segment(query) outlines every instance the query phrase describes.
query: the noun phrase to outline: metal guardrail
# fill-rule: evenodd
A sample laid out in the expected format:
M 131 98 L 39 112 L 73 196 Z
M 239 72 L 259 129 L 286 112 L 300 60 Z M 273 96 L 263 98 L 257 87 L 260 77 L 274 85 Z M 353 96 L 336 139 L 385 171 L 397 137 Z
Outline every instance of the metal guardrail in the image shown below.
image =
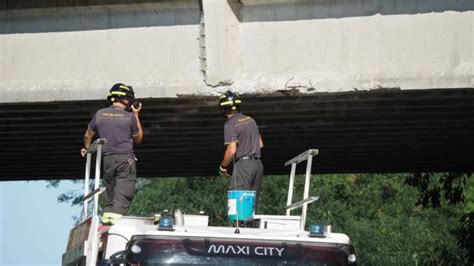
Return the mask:
M 101 168 L 102 146 L 107 143 L 106 138 L 99 138 L 88 147 L 86 157 L 86 164 L 84 186 L 83 209 L 83 222 L 88 218 L 88 202 L 93 199 L 94 206 L 91 218 L 91 226 L 85 248 L 86 258 L 86 265 L 96 265 L 97 258 L 98 242 L 97 232 L 99 227 L 98 209 L 99 201 L 99 194 L 106 190 L 103 188 L 99 188 L 100 177 L 101 173 Z M 92 156 L 93 153 L 96 153 L 95 175 L 94 184 L 94 189 L 90 194 L 89 192 L 90 172 Z
M 309 191 L 311 174 L 312 160 L 313 156 L 319 155 L 319 149 L 310 149 L 295 157 L 285 163 L 285 167 L 291 164 L 291 168 L 289 185 L 287 203 L 286 211 L 286 215 L 289 216 L 291 211 L 296 208 L 302 207 L 301 220 L 300 229 L 304 231 L 306 221 L 307 209 L 307 205 L 318 200 L 320 197 L 309 197 Z M 294 181 L 296 171 L 296 167 L 299 163 L 307 161 L 307 165 L 305 178 L 304 193 L 303 200 L 292 204 Z
M 96 189 L 90 193 L 86 195 L 84 195 L 83 200 L 83 201 L 87 201 L 91 199 L 91 198 L 97 194 L 98 195 L 105 191 L 105 188 L 101 187 L 103 188 L 100 188 Z
M 100 138 L 98 139 L 91 144 L 87 150 L 87 153 L 95 153 L 100 145 L 103 145 L 107 143 L 107 140 L 104 138 Z
M 299 163 L 304 161 L 307 160 L 308 156 L 315 156 L 319 154 L 319 150 L 317 149 L 310 149 L 306 151 L 293 158 L 286 162 L 285 161 L 285 166 L 287 166 L 294 163 L 299 164 Z
M 106 138 L 100 138 L 96 140 L 88 147 L 86 157 L 86 164 L 84 186 L 83 211 L 82 221 L 86 221 L 88 214 L 88 201 L 90 200 L 89 193 L 90 172 L 92 156 L 93 153 L 97 153 L 96 156 L 96 163 L 94 189 L 95 190 L 99 189 L 100 174 L 101 168 L 101 164 L 102 146 L 107 143 Z M 97 215 L 98 209 L 98 194 L 102 193 L 94 191 L 92 196 L 94 196 L 94 206 L 93 215 Z
M 292 210 L 300 207 L 304 205 L 302 204 L 309 204 L 318 200 L 319 200 L 319 197 L 316 197 L 312 196 L 303 200 L 292 204 L 287 206 L 286 209 L 290 211 Z

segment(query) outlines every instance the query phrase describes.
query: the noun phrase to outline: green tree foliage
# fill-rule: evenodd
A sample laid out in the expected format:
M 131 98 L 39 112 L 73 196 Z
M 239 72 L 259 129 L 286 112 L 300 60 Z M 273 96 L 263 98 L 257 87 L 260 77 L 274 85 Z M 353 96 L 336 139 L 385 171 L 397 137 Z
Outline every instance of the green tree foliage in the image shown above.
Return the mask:
M 443 198 L 447 201 L 448 204 L 454 205 L 458 203 L 464 202 L 464 188 L 471 174 L 453 172 L 451 173 L 438 174 L 428 173 L 416 173 L 408 175 L 405 179 L 405 183 L 417 189 L 420 195 L 417 203 L 425 207 L 430 207 L 437 208 L 441 207 L 441 203 Z
M 459 224 L 454 232 L 460 245 L 463 249 L 468 250 L 468 265 L 474 264 L 474 234 L 474 188 L 472 174 L 455 172 L 441 174 L 427 173 L 416 173 L 408 175 L 405 179 L 405 183 L 417 189 L 419 193 L 417 204 L 427 208 L 439 208 L 444 205 L 459 205 L 462 203 L 464 213 L 459 220 Z
M 360 264 L 365 265 L 469 265 L 472 243 L 472 212 L 467 211 L 472 205 L 472 176 L 465 176 L 465 180 L 460 183 L 454 178 L 450 179 L 455 193 L 446 193 L 446 175 L 430 175 L 428 189 L 424 190 L 406 182 L 407 174 L 348 174 L 344 175 L 317 175 L 313 176 L 309 195 L 320 196 L 320 200 L 310 205 L 308 209 L 308 224 L 331 224 L 334 232 L 342 232 L 350 236 L 355 246 Z M 133 215 L 150 215 L 166 209 L 171 211 L 178 208 L 187 213 L 196 213 L 203 211 L 210 216 L 210 225 L 227 225 L 226 211 L 228 179 L 221 177 L 197 177 L 193 178 L 174 178 L 141 180 L 141 188 L 137 193 L 130 211 Z M 267 176 L 264 181 L 258 213 L 283 215 L 287 199 L 288 183 L 288 176 Z M 296 176 L 293 201 L 301 200 L 303 196 L 304 177 Z M 437 203 L 423 205 L 423 192 L 427 191 L 438 186 L 439 196 L 434 202 L 430 197 L 428 201 Z M 449 195 L 463 198 L 454 202 Z M 459 196 L 458 183 L 464 188 Z M 298 210 L 291 213 L 298 214 Z
M 321 176 L 313 182 L 312 187 L 313 191 L 320 191 L 321 201 L 310 209 L 309 222 L 332 224 L 335 231 L 344 232 L 350 236 L 356 248 L 359 259 L 362 264 L 377 265 L 451 264 L 458 265 L 464 264 L 466 251 L 458 245 L 456 237 L 452 232 L 455 228 L 462 213 L 461 209 L 450 206 L 444 207 L 438 210 L 421 207 L 415 204 L 419 196 L 417 190 L 404 184 L 404 175 L 388 175 L 361 174 L 357 175 L 327 175 Z
M 141 183 L 142 188 L 138 190 L 129 212 L 134 215 L 138 215 L 145 216 L 161 212 L 166 209 L 171 211 L 177 209 L 181 209 L 185 213 L 196 214 L 201 211 L 210 216 L 212 225 L 225 225 L 227 220 L 226 211 L 227 197 L 225 193 L 228 185 L 226 178 L 220 177 L 190 177 L 188 178 L 171 178 L 142 180 Z

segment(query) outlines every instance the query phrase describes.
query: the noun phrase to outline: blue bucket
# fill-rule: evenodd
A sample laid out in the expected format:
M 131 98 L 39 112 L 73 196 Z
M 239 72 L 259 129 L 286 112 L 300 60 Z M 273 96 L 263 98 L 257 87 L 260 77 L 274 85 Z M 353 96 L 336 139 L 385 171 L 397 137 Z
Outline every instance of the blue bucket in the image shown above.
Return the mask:
M 252 220 L 253 218 L 255 207 L 256 192 L 247 190 L 233 190 L 228 192 L 228 221 L 245 221 Z

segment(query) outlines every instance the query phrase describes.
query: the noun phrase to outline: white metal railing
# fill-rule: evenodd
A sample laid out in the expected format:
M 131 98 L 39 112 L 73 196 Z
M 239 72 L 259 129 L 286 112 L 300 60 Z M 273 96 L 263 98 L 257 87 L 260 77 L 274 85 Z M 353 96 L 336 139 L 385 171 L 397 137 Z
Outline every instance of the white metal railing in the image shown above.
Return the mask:
M 107 142 L 105 138 L 99 138 L 91 144 L 87 150 L 85 175 L 84 186 L 83 211 L 82 220 L 84 221 L 91 218 L 91 223 L 88 236 L 85 247 L 86 265 L 96 265 L 98 252 L 98 236 L 97 234 L 99 226 L 98 210 L 99 200 L 99 194 L 106 190 L 104 188 L 100 188 L 99 185 L 101 170 L 101 166 L 102 146 Z M 93 153 L 96 153 L 95 177 L 94 182 L 94 190 L 89 193 L 90 172 L 92 156 Z M 92 217 L 88 217 L 88 202 L 93 199 L 93 206 Z
M 106 190 L 103 188 L 99 188 L 100 175 L 101 167 L 101 161 L 102 147 L 106 142 L 106 138 L 100 138 L 93 142 L 87 150 L 85 175 L 84 186 L 83 209 L 82 221 L 85 221 L 88 217 L 88 203 L 93 197 L 94 201 L 94 207 L 93 211 L 92 216 L 97 216 L 98 210 L 98 198 L 99 194 Z M 90 172 L 92 156 L 96 151 L 96 164 L 94 186 L 94 191 L 89 193 Z
M 287 200 L 286 215 L 289 217 L 291 210 L 302 207 L 300 229 L 304 231 L 306 221 L 307 209 L 307 205 L 318 200 L 320 197 L 310 197 L 309 193 L 311 174 L 312 160 L 313 156 L 319 155 L 319 149 L 310 149 L 295 157 L 285 163 L 285 167 L 291 164 L 290 180 L 289 183 L 288 196 Z M 299 163 L 307 161 L 303 200 L 298 202 L 292 203 L 293 195 L 294 180 L 296 171 L 296 167 Z

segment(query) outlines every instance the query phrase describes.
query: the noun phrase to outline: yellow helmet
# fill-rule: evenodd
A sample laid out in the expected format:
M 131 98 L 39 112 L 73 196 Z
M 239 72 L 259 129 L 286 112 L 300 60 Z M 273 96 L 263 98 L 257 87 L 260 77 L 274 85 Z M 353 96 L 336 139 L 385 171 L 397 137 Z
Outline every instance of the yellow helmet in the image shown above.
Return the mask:
M 122 83 L 116 83 L 118 84 L 114 84 L 110 90 L 107 100 L 108 100 L 112 102 L 118 101 L 124 98 L 128 98 L 131 102 L 134 100 L 134 92 L 132 86 L 128 86 Z
M 226 92 L 226 93 L 220 96 L 219 101 L 219 106 L 223 114 L 227 114 L 232 113 L 239 112 L 240 110 L 239 106 L 242 102 L 239 95 L 236 93 L 229 91 Z

